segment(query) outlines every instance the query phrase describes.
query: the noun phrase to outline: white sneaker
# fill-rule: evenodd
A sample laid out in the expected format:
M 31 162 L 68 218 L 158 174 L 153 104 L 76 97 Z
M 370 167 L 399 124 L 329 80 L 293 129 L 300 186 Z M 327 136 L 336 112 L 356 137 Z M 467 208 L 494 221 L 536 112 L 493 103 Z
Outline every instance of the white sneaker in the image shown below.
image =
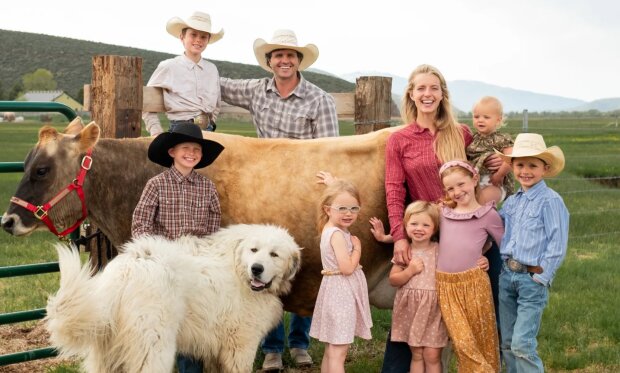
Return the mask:
M 265 358 L 262 366 L 262 370 L 265 372 L 272 371 L 280 371 L 284 369 L 283 363 L 282 360 L 282 355 L 279 353 L 267 353 L 266 355 L 265 353 Z

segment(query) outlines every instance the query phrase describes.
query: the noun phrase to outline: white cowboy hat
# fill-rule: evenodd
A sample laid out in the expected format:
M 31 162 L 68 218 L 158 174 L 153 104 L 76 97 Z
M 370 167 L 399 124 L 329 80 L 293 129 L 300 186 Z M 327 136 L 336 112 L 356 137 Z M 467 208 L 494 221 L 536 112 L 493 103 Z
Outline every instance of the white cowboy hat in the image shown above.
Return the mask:
M 307 44 L 306 46 L 302 47 L 298 45 L 297 37 L 292 30 L 276 30 L 273 35 L 271 42 L 267 42 L 260 38 L 255 40 L 253 45 L 254 51 L 258 64 L 264 69 L 270 72 L 274 72 L 268 65 L 266 59 L 266 54 L 278 49 L 289 49 L 297 51 L 304 55 L 298 69 L 301 71 L 307 68 L 317 60 L 319 53 L 317 46 L 313 44 Z
M 190 28 L 211 34 L 208 44 L 212 44 L 219 40 L 223 37 L 224 33 L 223 29 L 216 33 L 211 30 L 211 19 L 209 14 L 196 11 L 186 21 L 178 17 L 174 17 L 169 20 L 166 26 L 166 31 L 176 38 L 179 38 L 183 29 L 186 28 Z
M 511 154 L 504 154 L 495 149 L 495 152 L 506 162 L 511 163 L 513 158 L 524 157 L 534 157 L 543 160 L 549 167 L 545 177 L 553 177 L 559 174 L 563 169 L 565 165 L 565 159 L 562 150 L 556 146 L 547 147 L 541 134 L 527 133 L 517 134 Z

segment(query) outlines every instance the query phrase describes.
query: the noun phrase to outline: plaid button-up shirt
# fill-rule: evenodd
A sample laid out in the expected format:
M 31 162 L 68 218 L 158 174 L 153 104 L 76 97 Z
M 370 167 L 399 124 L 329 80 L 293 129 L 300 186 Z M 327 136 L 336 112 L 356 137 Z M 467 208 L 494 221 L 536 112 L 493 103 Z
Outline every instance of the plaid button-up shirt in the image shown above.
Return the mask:
M 186 177 L 173 167 L 150 179 L 145 186 L 141 198 L 134 211 L 132 225 L 132 236 L 137 237 L 141 235 L 160 235 L 170 239 L 175 239 L 183 235 L 205 236 L 219 230 L 221 218 L 220 204 L 215 186 L 211 180 L 199 174 L 194 170 Z
M 251 79 L 247 80 L 220 78 L 221 96 L 222 100 L 232 105 L 241 107 L 250 111 L 259 138 L 279 138 L 306 139 L 339 136 L 339 131 L 337 113 L 333 97 L 315 85 L 307 81 L 299 74 L 300 82 L 290 95 L 285 98 L 281 97 L 275 85 L 274 78 Z

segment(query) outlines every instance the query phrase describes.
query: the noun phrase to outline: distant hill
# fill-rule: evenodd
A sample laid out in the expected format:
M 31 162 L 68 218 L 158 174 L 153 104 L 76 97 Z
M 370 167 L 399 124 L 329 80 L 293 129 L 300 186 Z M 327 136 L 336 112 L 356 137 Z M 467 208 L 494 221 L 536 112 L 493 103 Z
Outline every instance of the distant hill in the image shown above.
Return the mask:
M 620 110 L 620 98 L 610 98 L 587 102 L 582 100 L 532 92 L 497 86 L 477 81 L 459 80 L 447 81 L 452 98 L 452 103 L 458 111 L 469 112 L 476 101 L 481 97 L 487 95 L 494 96 L 502 101 L 505 112 L 520 112 L 526 109 L 531 112 L 587 111 L 594 110 L 604 112 Z M 407 85 L 407 78 L 402 77 L 387 73 L 372 72 L 358 72 L 341 75 L 342 78 L 354 83 L 357 76 L 367 75 L 387 76 L 392 77 L 392 94 L 401 97 Z
M 109 55 L 138 56 L 143 58 L 143 79 L 145 85 L 160 61 L 173 57 L 173 54 L 164 53 L 68 38 L 45 35 L 4 30 L 0 30 L 0 44 L 2 48 L 0 55 L 0 81 L 5 91 L 9 90 L 24 74 L 33 72 L 38 68 L 46 69 L 52 72 L 58 85 L 57 89 L 62 90 L 74 97 L 78 98 L 78 93 L 84 84 L 90 84 L 92 76 L 92 57 L 96 55 Z M 218 68 L 220 75 L 232 78 L 257 78 L 271 75 L 257 65 L 250 65 L 223 61 L 211 60 Z M 355 90 L 355 85 L 338 77 L 307 71 L 303 76 L 310 81 L 328 92 L 351 92 Z
M 497 86 L 476 81 L 455 80 L 447 83 L 452 97 L 452 102 L 458 107 L 467 112 L 471 111 L 474 104 L 480 97 L 488 95 L 496 97 L 502 102 L 505 112 L 521 112 L 526 109 L 530 112 L 541 112 L 546 111 L 550 112 L 567 111 L 571 110 L 575 107 L 587 103 L 581 100 L 545 94 L 541 94 L 532 92 Z
M 601 99 L 593 101 L 571 109 L 575 111 L 582 111 L 597 110 L 603 112 L 618 110 L 620 107 L 620 98 L 608 98 L 606 99 Z

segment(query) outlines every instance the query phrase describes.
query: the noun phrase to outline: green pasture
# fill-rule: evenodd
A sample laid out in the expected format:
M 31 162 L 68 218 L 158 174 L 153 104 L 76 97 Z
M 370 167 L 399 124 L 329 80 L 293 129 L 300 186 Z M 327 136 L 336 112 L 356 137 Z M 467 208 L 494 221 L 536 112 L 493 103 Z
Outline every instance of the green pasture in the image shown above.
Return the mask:
M 539 337 L 539 351 L 549 372 L 620 372 L 620 319 L 617 315 L 620 308 L 620 277 L 616 271 L 620 261 L 620 190 L 617 185 L 620 174 L 620 130 L 610 118 L 567 118 L 560 119 L 530 119 L 528 125 L 529 131 L 543 134 L 548 145 L 560 145 L 566 156 L 566 169 L 558 178 L 548 180 L 548 184 L 562 195 L 571 215 L 568 255 L 551 288 L 549 304 L 545 312 Z M 48 295 L 56 290 L 58 285 L 58 273 L 7 279 L 0 279 L 0 313 L 44 307 Z M 38 232 L 28 237 L 16 238 L 0 232 L 0 266 L 56 261 L 53 245 L 58 242 L 49 232 Z M 390 311 L 373 310 L 373 341 L 356 341 L 348 355 L 347 372 L 379 372 L 382 361 L 385 339 L 390 323 Z M 22 161 L 28 151 L 36 141 L 36 134 L 41 122 L 27 121 L 19 124 L 0 123 L 0 161 Z M 0 211 L 4 212 L 21 174 L 0 174 L 0 202 L 4 204 Z M 252 124 L 219 121 L 218 131 L 249 136 L 256 136 Z M 320 343 L 313 341 L 310 351 L 317 365 L 306 372 L 318 372 L 323 349 Z M 503 130 L 514 135 L 522 131 L 521 119 L 511 119 Z M 353 134 L 353 125 L 349 122 L 341 122 L 341 135 Z M 48 370 L 52 372 L 78 372 L 75 366 L 65 366 Z M 64 124 L 54 122 L 54 126 L 62 130 Z M 256 367 L 263 358 L 258 356 Z

